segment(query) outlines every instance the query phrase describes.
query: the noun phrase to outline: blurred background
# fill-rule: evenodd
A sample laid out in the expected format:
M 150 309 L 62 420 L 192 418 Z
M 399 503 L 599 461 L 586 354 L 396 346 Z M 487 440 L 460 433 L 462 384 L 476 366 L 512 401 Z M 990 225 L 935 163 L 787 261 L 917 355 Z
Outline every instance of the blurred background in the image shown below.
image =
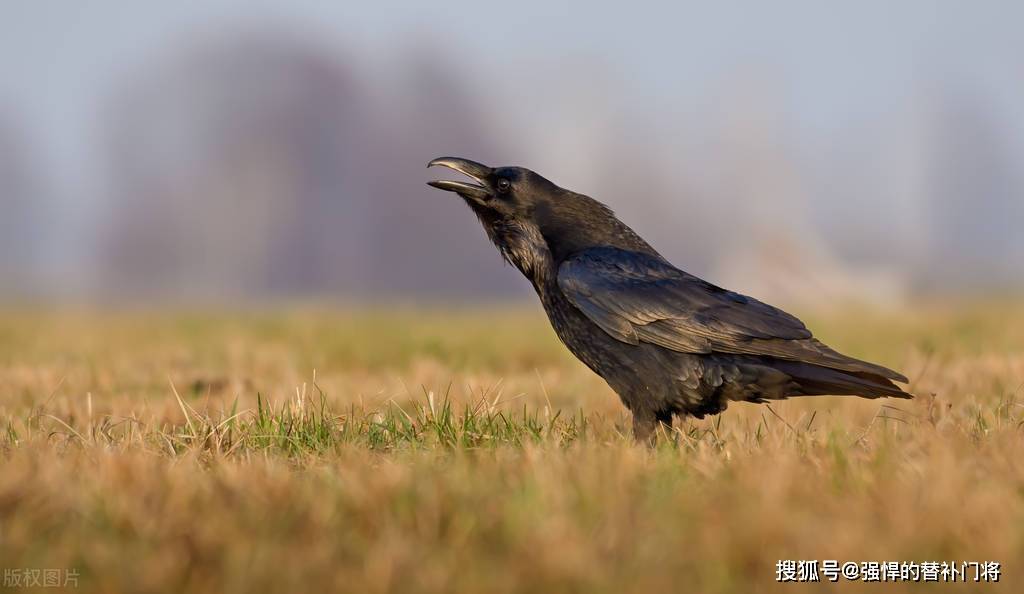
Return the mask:
M 0 19 L 0 301 L 229 302 L 299 299 L 462 301 L 526 298 L 530 287 L 490 246 L 472 213 L 452 195 L 427 188 L 426 161 L 445 154 L 529 167 L 559 184 L 606 202 L 676 265 L 721 284 L 783 302 L 851 299 L 894 304 L 919 295 L 1007 292 L 1024 288 L 1024 3 L 1009 2 L 882 2 L 664 3 L 522 2 L 489 5 L 479 2 L 170 2 L 7 0 Z

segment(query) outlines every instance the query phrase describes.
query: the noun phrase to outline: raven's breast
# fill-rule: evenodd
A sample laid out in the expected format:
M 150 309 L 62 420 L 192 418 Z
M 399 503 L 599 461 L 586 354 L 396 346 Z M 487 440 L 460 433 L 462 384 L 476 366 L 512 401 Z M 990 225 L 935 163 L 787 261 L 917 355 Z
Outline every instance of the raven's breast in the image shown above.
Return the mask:
M 673 410 L 685 408 L 687 399 L 685 384 L 680 381 L 698 371 L 699 357 L 670 351 L 649 343 L 629 344 L 612 337 L 594 323 L 558 292 L 551 293 L 538 291 L 550 322 L 558 337 L 576 357 L 606 381 L 629 409 L 635 412 L 640 409 L 657 410 Z

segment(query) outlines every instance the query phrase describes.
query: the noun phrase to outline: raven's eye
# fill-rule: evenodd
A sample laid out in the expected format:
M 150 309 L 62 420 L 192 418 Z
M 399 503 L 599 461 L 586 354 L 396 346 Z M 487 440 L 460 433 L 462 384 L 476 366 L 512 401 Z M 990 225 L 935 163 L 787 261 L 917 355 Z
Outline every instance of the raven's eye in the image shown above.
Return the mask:
M 505 193 L 509 191 L 511 184 L 509 180 L 504 178 L 499 178 L 496 185 L 497 189 L 501 193 Z

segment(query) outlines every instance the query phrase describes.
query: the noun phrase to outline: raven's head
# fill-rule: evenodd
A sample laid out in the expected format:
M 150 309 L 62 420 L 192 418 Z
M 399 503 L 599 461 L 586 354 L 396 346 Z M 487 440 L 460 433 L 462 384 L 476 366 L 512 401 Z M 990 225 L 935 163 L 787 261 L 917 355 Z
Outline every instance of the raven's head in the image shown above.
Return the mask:
M 430 186 L 456 193 L 462 197 L 479 218 L 487 233 L 506 259 L 530 278 L 550 267 L 551 255 L 535 220 L 536 206 L 561 190 L 554 184 L 530 170 L 518 167 L 493 168 L 463 158 L 445 157 L 432 160 L 427 167 L 438 166 L 450 168 L 471 178 L 475 183 L 445 180 L 429 181 Z
M 507 260 L 518 268 L 536 284 L 544 273 L 551 272 L 565 258 L 582 249 L 609 245 L 653 253 L 652 249 L 605 206 L 592 198 L 563 189 L 532 171 L 519 167 L 503 167 L 493 168 L 463 158 L 443 157 L 431 161 L 427 167 L 438 166 L 450 168 L 471 178 L 475 183 L 446 180 L 429 181 L 428 185 L 459 194 L 477 215 L 489 236 Z

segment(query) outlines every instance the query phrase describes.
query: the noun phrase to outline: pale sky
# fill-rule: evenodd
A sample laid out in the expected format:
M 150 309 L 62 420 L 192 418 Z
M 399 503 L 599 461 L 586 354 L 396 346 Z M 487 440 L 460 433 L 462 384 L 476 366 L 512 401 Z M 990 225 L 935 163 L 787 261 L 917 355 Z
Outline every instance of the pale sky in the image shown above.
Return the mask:
M 236 29 L 257 28 L 289 29 L 357 54 L 367 69 L 386 68 L 391 57 L 425 40 L 438 43 L 464 59 L 465 75 L 511 105 L 534 105 L 531 84 L 566 85 L 593 73 L 566 73 L 564 65 L 585 64 L 622 87 L 621 101 L 627 110 L 650 114 L 665 106 L 700 105 L 708 100 L 705 90 L 740 68 L 763 69 L 776 83 L 786 103 L 799 113 L 798 123 L 811 137 L 847 122 L 901 106 L 924 84 L 937 79 L 979 90 L 1015 117 L 1006 124 L 1023 133 L 1022 111 L 1011 107 L 1024 103 L 1024 4 L 1013 2 L 868 1 L 848 2 L 671 2 L 539 2 L 491 3 L 457 0 L 442 2 L 276 2 L 224 1 L 141 2 L 101 0 L 81 4 L 47 0 L 4 0 L 0 39 L 0 106 L 22 118 L 41 150 L 74 184 L 88 167 L 91 125 L 99 104 L 112 93 L 121 78 L 146 65 L 147 61 L 195 40 Z
M 687 146 L 691 129 L 723 116 L 722 106 L 749 87 L 784 123 L 777 131 L 790 159 L 817 160 L 845 157 L 828 153 L 836 144 L 853 151 L 867 134 L 879 143 L 911 143 L 893 148 L 884 166 L 899 171 L 920 147 L 906 137 L 935 96 L 963 97 L 996 125 L 1010 162 L 1024 164 L 1024 3 L 935 1 L 779 2 L 635 2 L 623 3 L 527 1 L 495 3 L 460 0 L 441 2 L 257 2 L 249 0 L 154 2 L 112 0 L 72 3 L 53 0 L 0 0 L 0 118 L 14 118 L 62 216 L 51 232 L 70 245 L 87 234 L 102 197 L 106 162 L 100 116 L 118 94 L 154 64 L 166 63 L 189 48 L 250 31 L 292 35 L 333 51 L 367 83 L 380 82 L 381 95 L 420 47 L 437 52 L 468 90 L 513 164 L 557 166 L 557 181 L 587 193 L 595 167 L 604 167 L 588 149 L 608 142 L 607 133 L 624 134 L 669 167 L 702 146 Z M 889 188 L 915 182 L 879 178 L 856 210 L 914 194 Z M 837 190 L 819 198 L 831 202 L 832 228 L 841 231 L 844 195 Z M 642 218 L 628 203 L 615 205 L 627 215 Z M 62 258 L 82 250 L 51 247 Z

